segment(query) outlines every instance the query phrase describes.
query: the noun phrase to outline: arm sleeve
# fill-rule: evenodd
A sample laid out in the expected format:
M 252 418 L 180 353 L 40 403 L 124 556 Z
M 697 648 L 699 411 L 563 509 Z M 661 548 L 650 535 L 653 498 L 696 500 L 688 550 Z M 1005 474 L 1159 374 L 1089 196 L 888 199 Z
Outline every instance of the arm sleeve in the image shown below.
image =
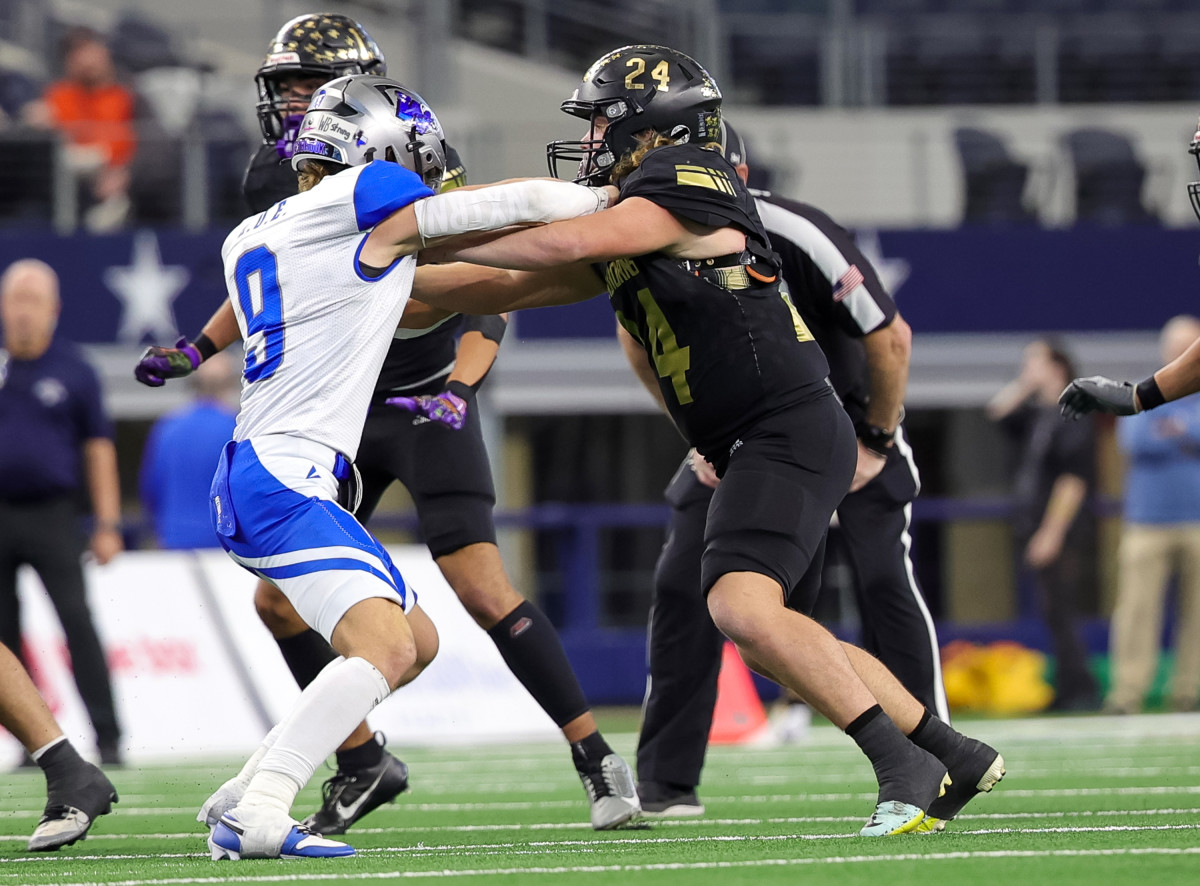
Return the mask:
M 507 319 L 498 315 L 466 315 L 462 327 L 462 332 L 475 331 L 480 333 L 485 338 L 497 344 L 501 343 L 507 328 Z
M 546 223 L 595 213 L 607 207 L 607 196 L 603 189 L 587 187 L 567 182 L 540 180 L 529 180 L 471 190 L 456 189 L 419 202 L 415 207 L 418 229 L 424 242 L 442 237 L 474 232 L 497 230 L 517 223 Z

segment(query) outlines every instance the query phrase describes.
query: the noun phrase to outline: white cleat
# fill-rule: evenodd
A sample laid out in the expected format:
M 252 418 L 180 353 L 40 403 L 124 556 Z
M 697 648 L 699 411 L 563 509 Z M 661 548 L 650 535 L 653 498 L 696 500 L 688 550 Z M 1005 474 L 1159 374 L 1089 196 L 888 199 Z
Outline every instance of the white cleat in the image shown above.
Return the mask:
M 925 812 L 917 806 L 899 801 L 886 801 L 878 804 L 875 810 L 858 834 L 864 837 L 879 837 L 903 834 L 915 829 L 925 817 Z
M 214 828 L 223 816 L 236 807 L 244 795 L 248 785 L 235 776 L 222 784 L 202 805 L 196 817 L 197 821 L 204 824 L 209 828 Z
M 351 846 L 316 835 L 283 813 L 277 817 L 254 814 L 254 818 L 263 820 L 253 826 L 243 823 L 235 811 L 222 816 L 210 834 L 207 842 L 212 860 L 238 860 L 248 858 L 335 858 L 355 856 L 355 850 Z
M 641 808 L 632 771 L 626 762 L 618 754 L 610 753 L 602 758 L 598 767 L 593 771 L 579 774 L 589 798 L 591 823 L 594 830 L 609 830 L 631 823 L 641 814 Z

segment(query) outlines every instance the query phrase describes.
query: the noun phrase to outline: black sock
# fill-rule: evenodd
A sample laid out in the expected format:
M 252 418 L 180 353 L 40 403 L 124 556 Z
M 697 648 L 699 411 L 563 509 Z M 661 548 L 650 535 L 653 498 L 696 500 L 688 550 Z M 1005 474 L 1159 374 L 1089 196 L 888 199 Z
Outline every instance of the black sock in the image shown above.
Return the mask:
M 907 799 L 913 795 L 911 784 L 914 777 L 920 778 L 921 773 L 913 771 L 914 757 L 930 760 L 909 741 L 886 713 L 877 705 L 869 709 L 853 721 L 845 731 L 859 746 L 871 762 L 880 786 L 879 802 L 896 799 Z
M 309 629 L 299 634 L 286 638 L 274 638 L 294 678 L 301 689 L 306 688 L 327 665 L 339 656 L 324 638 L 315 630 Z
M 589 706 L 563 648 L 556 630 L 542 611 L 527 599 L 487 631 L 509 669 L 555 723 L 560 728 L 588 711 Z
M 577 769 L 581 771 L 598 766 L 602 759 L 613 751 L 603 738 L 598 730 L 580 741 L 571 744 L 572 758 Z
M 81 768 L 87 765 L 69 740 L 63 739 L 40 756 L 36 761 L 43 771 L 46 779 L 48 795 L 53 799 L 60 785 L 67 786 L 76 779 Z
M 356 772 L 376 766 L 383 760 L 384 746 L 372 736 L 370 740 L 359 746 L 343 751 L 336 751 L 337 769 L 342 772 Z
M 943 721 L 933 715 L 927 710 L 918 726 L 910 733 L 909 738 L 914 744 L 946 762 L 962 744 L 963 736 Z

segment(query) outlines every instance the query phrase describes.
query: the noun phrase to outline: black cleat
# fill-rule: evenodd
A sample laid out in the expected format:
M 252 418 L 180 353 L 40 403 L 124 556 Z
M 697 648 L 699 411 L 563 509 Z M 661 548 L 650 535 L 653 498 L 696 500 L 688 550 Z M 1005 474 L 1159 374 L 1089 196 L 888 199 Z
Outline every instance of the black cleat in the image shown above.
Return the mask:
M 646 781 L 638 783 L 637 788 L 643 815 L 649 818 L 680 818 L 704 816 L 705 808 L 694 788 L 678 788 L 658 782 Z
M 323 784 L 323 804 L 319 810 L 304 820 L 303 824 L 313 832 L 322 836 L 343 834 L 358 820 L 383 804 L 391 801 L 408 788 L 408 766 L 385 750 L 381 762 L 375 766 L 352 772 L 338 771 Z
M 97 817 L 111 812 L 113 803 L 118 802 L 118 795 L 113 785 L 100 769 L 85 761 L 80 769 L 78 781 L 70 786 L 57 786 L 52 790 L 43 814 L 27 845 L 28 851 L 53 851 L 86 838 L 87 833 Z
M 989 792 L 1004 776 L 1006 771 L 1003 757 L 993 748 L 977 740 L 964 737 L 962 744 L 945 762 L 952 780 L 945 793 L 928 807 L 926 817 L 915 830 L 920 833 L 929 833 L 943 830 L 946 822 L 955 818 L 970 800 L 979 794 Z

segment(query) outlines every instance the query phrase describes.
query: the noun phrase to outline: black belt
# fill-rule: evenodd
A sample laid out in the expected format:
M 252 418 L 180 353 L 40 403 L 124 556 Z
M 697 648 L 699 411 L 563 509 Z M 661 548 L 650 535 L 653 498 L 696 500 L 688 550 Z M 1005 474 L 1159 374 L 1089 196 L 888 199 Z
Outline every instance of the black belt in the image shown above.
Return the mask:
M 705 259 L 678 259 L 679 266 L 690 273 L 728 290 L 743 290 L 762 285 L 774 283 L 778 280 L 778 269 L 748 250 L 739 253 Z

